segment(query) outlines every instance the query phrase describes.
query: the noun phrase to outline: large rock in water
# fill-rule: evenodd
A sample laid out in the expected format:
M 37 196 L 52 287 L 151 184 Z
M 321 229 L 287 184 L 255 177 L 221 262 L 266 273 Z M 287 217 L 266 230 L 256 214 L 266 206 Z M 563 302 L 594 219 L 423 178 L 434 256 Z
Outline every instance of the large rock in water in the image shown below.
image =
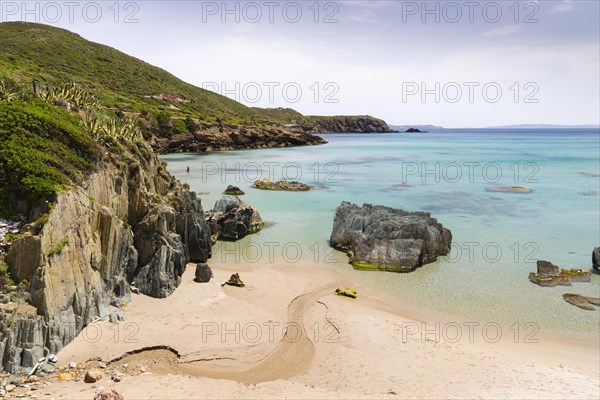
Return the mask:
M 422 212 L 409 212 L 382 206 L 374 206 L 366 204 L 361 207 L 344 201 L 336 210 L 330 242 L 333 247 L 348 252 L 353 266 L 358 269 L 376 269 L 399 272 L 409 272 L 422 265 L 435 261 L 439 255 L 449 254 L 452 237 L 451 231 L 447 229 L 428 213 Z
M 600 274 L 600 247 L 596 247 L 593 251 L 592 256 L 592 261 L 594 273 L 595 272 Z
M 221 240 L 236 241 L 248 235 L 259 231 L 265 225 L 256 209 L 246 204 L 236 196 L 225 195 L 215 203 L 214 209 L 208 212 L 208 223 L 211 233 L 212 241 Z

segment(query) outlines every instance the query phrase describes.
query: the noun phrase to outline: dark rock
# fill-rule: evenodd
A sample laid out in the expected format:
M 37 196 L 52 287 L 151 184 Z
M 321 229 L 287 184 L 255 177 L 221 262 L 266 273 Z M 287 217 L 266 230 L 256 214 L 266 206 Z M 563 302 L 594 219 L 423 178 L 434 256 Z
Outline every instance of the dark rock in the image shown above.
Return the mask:
M 243 202 L 238 197 L 227 195 L 215 203 L 214 209 L 208 212 L 208 223 L 211 233 L 211 239 L 214 243 L 217 240 L 225 240 L 234 241 L 242 238 L 250 234 L 257 232 L 263 228 L 264 224 L 257 210 Z
M 307 191 L 313 189 L 314 187 L 299 182 L 293 181 L 282 181 L 274 182 L 268 179 L 262 179 L 254 182 L 252 186 L 254 188 L 262 190 L 287 191 Z
M 239 187 L 235 186 L 229 185 L 224 192 L 224 195 L 236 195 L 234 196 L 244 195 L 245 193 Z
M 596 247 L 593 251 L 592 254 L 592 263 L 593 269 L 595 272 L 600 274 L 600 247 Z
M 421 131 L 420 129 L 416 128 L 410 128 L 406 130 L 405 133 L 428 133 L 425 131 Z
M 230 285 L 229 286 L 241 287 L 245 287 L 245 286 L 244 282 L 240 279 L 240 277 L 238 273 L 234 273 L 236 274 L 232 274 L 229 280 L 220 286 Z
M 537 274 L 542 277 L 555 276 L 559 275 L 561 269 L 550 262 L 541 260 L 537 260 Z
M 594 306 L 600 306 L 600 298 L 588 297 L 577 294 L 569 293 L 563 295 L 563 299 L 567 302 L 585 310 L 595 310 Z
M 334 248 L 348 252 L 351 264 L 358 269 L 374 269 L 401 272 L 408 272 L 424 264 L 434 262 L 439 255 L 449 254 L 452 237 L 451 231 L 447 229 L 428 213 L 422 212 L 409 212 L 382 206 L 373 206 L 366 204 L 361 207 L 344 201 L 336 210 L 330 242 Z
M 211 269 L 207 264 L 203 263 L 199 263 L 196 265 L 195 276 L 195 282 L 204 283 L 209 282 L 212 277 L 213 277 L 213 273 Z

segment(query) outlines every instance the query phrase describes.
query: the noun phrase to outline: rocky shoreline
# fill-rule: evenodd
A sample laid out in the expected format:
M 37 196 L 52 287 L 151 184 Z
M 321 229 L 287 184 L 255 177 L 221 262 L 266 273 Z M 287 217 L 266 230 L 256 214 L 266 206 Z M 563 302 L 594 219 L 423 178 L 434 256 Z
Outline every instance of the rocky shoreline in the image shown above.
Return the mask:
M 35 224 L 24 225 L 6 257 L 12 279 L 20 283 L 17 291 L 3 298 L 5 302 L 0 307 L 5 314 L 0 323 L 0 364 L 4 370 L 13 373 L 23 368 L 31 368 L 39 358 L 58 351 L 71 341 L 90 322 L 107 316 L 131 300 L 131 283 L 142 293 L 157 298 L 168 297 L 179 285 L 188 261 L 205 262 L 211 255 L 210 232 L 199 199 L 167 172 L 165 167 L 145 144 L 140 143 L 125 156 L 129 163 L 123 163 L 121 157 L 107 156 L 97 171 L 87 178 L 85 184 L 59 194 L 51 210 L 31 211 L 33 216 L 47 211 L 42 228 L 35 229 Z
M 212 123 L 204 121 L 198 121 L 198 129 L 193 132 L 188 132 L 177 134 L 167 138 L 154 136 L 150 142 L 155 151 L 160 154 L 184 152 L 204 152 L 251 149 L 288 147 L 297 146 L 316 145 L 328 143 L 323 139 L 297 128 L 289 127 L 279 124 L 267 124 L 263 126 L 252 126 L 227 123 Z

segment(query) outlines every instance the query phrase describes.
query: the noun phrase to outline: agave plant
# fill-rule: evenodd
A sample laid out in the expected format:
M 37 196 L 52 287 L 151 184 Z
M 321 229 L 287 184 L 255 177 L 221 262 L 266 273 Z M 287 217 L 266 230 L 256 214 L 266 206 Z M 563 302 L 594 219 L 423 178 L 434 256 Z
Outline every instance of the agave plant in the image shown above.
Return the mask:
M 98 101 L 96 97 L 92 95 L 85 89 L 76 86 L 73 82 L 69 82 L 69 83 L 57 86 L 47 86 L 36 91 L 39 98 L 46 102 L 57 105 L 63 106 L 69 110 L 73 107 L 80 109 L 94 109 L 98 106 Z
M 19 93 L 13 91 L 6 82 L 0 80 L 0 101 L 4 101 L 9 102 L 16 101 L 19 97 Z

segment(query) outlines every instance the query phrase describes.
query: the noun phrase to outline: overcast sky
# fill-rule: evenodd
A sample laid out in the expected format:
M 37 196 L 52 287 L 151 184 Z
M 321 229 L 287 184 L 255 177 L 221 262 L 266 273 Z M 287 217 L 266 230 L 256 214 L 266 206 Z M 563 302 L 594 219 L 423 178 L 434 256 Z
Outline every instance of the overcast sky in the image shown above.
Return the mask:
M 0 0 L 1 21 L 21 20 L 46 23 L 71 30 L 90 40 L 111 46 L 163 68 L 190 83 L 225 94 L 247 105 L 265 107 L 291 107 L 305 114 L 329 115 L 348 114 L 367 114 L 380 117 L 392 124 L 431 124 L 449 127 L 476 127 L 515 124 L 600 124 L 600 62 L 599 1 L 540 0 L 478 1 L 311 1 L 203 2 L 199 1 L 73 2 L 29 2 Z

